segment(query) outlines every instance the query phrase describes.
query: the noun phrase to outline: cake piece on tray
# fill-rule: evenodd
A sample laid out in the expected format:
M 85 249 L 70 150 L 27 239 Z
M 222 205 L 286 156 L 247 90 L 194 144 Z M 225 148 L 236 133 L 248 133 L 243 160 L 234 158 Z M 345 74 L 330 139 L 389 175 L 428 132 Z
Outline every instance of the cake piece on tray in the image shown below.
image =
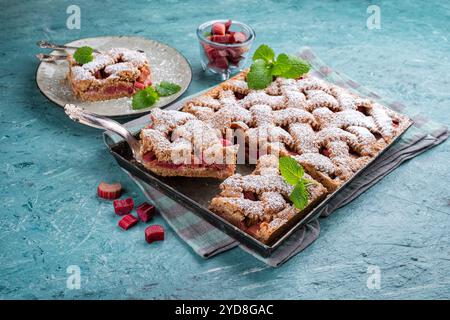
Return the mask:
M 327 189 L 307 174 L 303 177 L 313 182 L 307 186 L 308 200 L 306 207 L 302 210 L 297 210 L 289 199 L 293 187 L 287 183 L 280 174 L 278 167 L 278 157 L 274 155 L 264 155 L 259 158 L 255 171 L 249 175 L 236 174 L 228 178 L 220 185 L 221 193 L 211 201 L 210 210 L 219 215 L 233 224 L 262 242 L 268 244 L 274 241 L 287 228 L 298 221 L 321 201 L 327 195 Z
M 74 95 L 84 101 L 93 101 L 113 99 L 123 97 L 131 96 L 138 90 L 145 88 L 151 84 L 151 78 L 150 65 L 145 53 L 139 51 L 122 48 L 114 48 L 108 51 L 100 53 L 93 53 L 93 61 L 81 65 L 76 62 L 72 55 L 68 55 L 69 67 L 68 79 L 70 83 Z
M 197 119 L 191 114 L 173 110 L 154 109 L 151 113 L 152 124 L 141 130 L 141 155 L 143 159 L 143 165 L 149 170 L 158 175 L 165 176 L 206 177 L 224 179 L 234 174 L 236 166 L 236 156 L 238 147 L 223 139 L 220 131 L 212 128 L 202 121 Z
M 267 153 L 283 156 L 293 156 L 304 168 L 306 172 L 332 192 L 350 179 L 373 159 L 412 123 L 408 118 L 366 98 L 362 98 L 345 89 L 308 74 L 298 79 L 276 78 L 265 90 L 250 90 L 246 81 L 246 72 L 242 72 L 209 91 L 185 103 L 183 110 L 206 122 L 211 126 L 224 132 L 230 129 L 240 128 L 244 133 L 246 145 L 247 159 L 255 159 Z

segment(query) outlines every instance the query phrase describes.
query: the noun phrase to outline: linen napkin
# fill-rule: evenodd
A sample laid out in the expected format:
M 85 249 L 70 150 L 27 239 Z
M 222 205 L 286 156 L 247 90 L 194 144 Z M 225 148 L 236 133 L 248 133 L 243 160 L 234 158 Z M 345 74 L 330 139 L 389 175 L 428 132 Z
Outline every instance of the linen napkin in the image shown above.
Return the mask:
M 320 60 L 309 47 L 301 48 L 299 55 L 304 59 L 309 61 L 313 68 L 314 75 L 354 92 L 359 95 L 379 102 L 399 112 L 406 114 L 412 118 L 414 123 L 404 135 L 361 174 L 336 195 L 324 208 L 313 217 L 309 221 L 304 227 L 293 234 L 269 257 L 263 257 L 251 249 L 239 243 L 191 211 L 155 189 L 125 170 L 140 188 L 148 199 L 156 205 L 160 213 L 179 236 L 200 256 L 208 258 L 235 247 L 239 246 L 244 250 L 270 266 L 275 267 L 279 266 L 311 244 L 319 236 L 320 230 L 319 216 L 326 217 L 339 208 L 349 203 L 405 161 L 445 141 L 449 134 L 447 127 L 435 122 L 431 121 L 420 115 L 415 115 L 413 110 L 398 102 L 383 99 L 373 92 L 362 86 L 343 74 L 333 70 Z M 148 120 L 148 115 L 124 124 L 131 130 L 139 130 Z M 168 107 L 176 110 L 188 97 Z M 120 138 L 110 133 L 105 133 L 116 142 Z

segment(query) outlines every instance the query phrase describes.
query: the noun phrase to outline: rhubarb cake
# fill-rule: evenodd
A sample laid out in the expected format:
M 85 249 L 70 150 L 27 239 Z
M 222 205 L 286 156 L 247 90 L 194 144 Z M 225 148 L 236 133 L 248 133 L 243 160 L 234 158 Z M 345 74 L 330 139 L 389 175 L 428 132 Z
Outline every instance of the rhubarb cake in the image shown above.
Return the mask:
M 238 147 L 223 139 L 220 131 L 212 128 L 204 122 L 198 119 L 191 114 L 173 110 L 154 109 L 151 113 L 151 124 L 140 131 L 142 164 L 153 173 L 164 176 L 206 177 L 224 179 L 234 174 L 236 166 L 236 156 Z
M 255 171 L 249 175 L 236 174 L 228 178 L 220 185 L 221 193 L 211 201 L 210 210 L 214 212 L 244 231 L 264 243 L 270 243 L 275 239 L 288 227 L 297 221 L 307 213 L 326 196 L 328 190 L 306 173 L 304 177 L 312 182 L 307 186 L 308 198 L 306 206 L 300 211 L 290 202 L 289 197 L 294 187 L 288 184 L 280 174 L 278 167 L 278 157 L 274 155 L 264 155 L 259 158 Z
M 222 132 L 238 128 L 245 134 L 245 149 L 256 151 L 255 158 L 267 153 L 283 156 L 288 155 L 294 157 L 305 169 L 308 174 L 321 183 L 331 192 L 348 180 L 389 144 L 410 125 L 410 119 L 368 99 L 362 98 L 340 87 L 308 74 L 298 79 L 276 78 L 266 89 L 260 90 L 248 89 L 245 71 L 209 91 L 184 103 L 183 110 Z
M 78 64 L 75 60 L 72 55 L 68 55 L 69 67 L 68 79 L 70 83 L 74 95 L 84 101 L 93 101 L 113 99 L 122 97 L 131 96 L 138 90 L 145 88 L 151 84 L 151 78 L 150 65 L 145 53 L 139 51 L 122 48 L 114 48 L 108 51 L 100 53 L 93 53 L 93 60 L 82 65 Z

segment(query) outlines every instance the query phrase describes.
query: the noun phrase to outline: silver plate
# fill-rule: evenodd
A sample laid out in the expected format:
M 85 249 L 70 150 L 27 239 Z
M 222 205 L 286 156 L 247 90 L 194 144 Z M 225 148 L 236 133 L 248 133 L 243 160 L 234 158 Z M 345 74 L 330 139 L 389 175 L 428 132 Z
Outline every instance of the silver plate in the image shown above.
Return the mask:
M 176 83 L 181 86 L 181 90 L 177 94 L 167 97 L 162 97 L 153 107 L 162 107 L 174 101 L 186 91 L 192 79 L 192 71 L 189 63 L 185 57 L 177 50 L 165 44 L 156 41 L 138 37 L 118 36 L 108 36 L 104 37 L 88 38 L 74 41 L 65 45 L 82 46 L 86 45 L 101 50 L 106 50 L 115 47 L 124 47 L 130 49 L 139 49 L 145 52 L 150 62 L 152 75 L 152 82 L 157 83 L 164 80 Z M 117 99 L 93 102 L 83 102 L 79 100 L 73 95 L 66 77 L 68 70 L 68 65 L 66 61 L 60 61 L 56 62 L 41 62 L 37 70 L 36 79 L 38 87 L 44 95 L 61 107 L 68 103 L 75 104 L 90 112 L 100 115 L 111 117 L 122 116 L 131 116 L 149 112 L 151 108 L 136 110 L 132 110 L 131 105 L 131 98 L 128 97 Z M 52 54 L 61 54 L 61 52 L 53 51 Z

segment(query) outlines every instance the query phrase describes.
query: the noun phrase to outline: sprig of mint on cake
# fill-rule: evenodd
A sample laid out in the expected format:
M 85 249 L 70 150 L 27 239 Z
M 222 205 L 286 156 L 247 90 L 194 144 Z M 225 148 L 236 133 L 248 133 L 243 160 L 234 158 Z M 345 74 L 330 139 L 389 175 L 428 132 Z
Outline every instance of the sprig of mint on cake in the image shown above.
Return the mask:
M 285 78 L 296 79 L 309 72 L 310 66 L 306 61 L 296 56 L 283 53 L 279 54 L 275 59 L 275 51 L 267 45 L 263 44 L 257 48 L 253 56 L 253 63 L 247 76 L 247 84 L 250 89 L 264 89 L 273 81 L 274 76 L 279 76 Z
M 281 174 L 286 182 L 294 187 L 294 188 L 289 197 L 289 198 L 297 209 L 301 210 L 305 208 L 308 202 L 309 194 L 307 188 L 310 185 L 315 183 L 308 179 L 304 178 L 304 170 L 302 166 L 297 163 L 293 158 L 285 156 L 287 157 L 279 157 L 279 169 Z
M 163 81 L 154 86 L 150 86 L 137 92 L 133 97 L 132 102 L 132 106 L 133 110 L 137 110 L 142 109 L 149 107 L 153 105 L 158 101 L 160 97 L 164 97 L 172 95 L 180 91 L 181 87 L 178 85 L 167 81 Z
M 79 48 L 74 52 L 73 57 L 76 62 L 81 65 L 85 64 L 92 61 L 93 59 L 93 48 L 92 48 L 88 46 L 84 46 Z

